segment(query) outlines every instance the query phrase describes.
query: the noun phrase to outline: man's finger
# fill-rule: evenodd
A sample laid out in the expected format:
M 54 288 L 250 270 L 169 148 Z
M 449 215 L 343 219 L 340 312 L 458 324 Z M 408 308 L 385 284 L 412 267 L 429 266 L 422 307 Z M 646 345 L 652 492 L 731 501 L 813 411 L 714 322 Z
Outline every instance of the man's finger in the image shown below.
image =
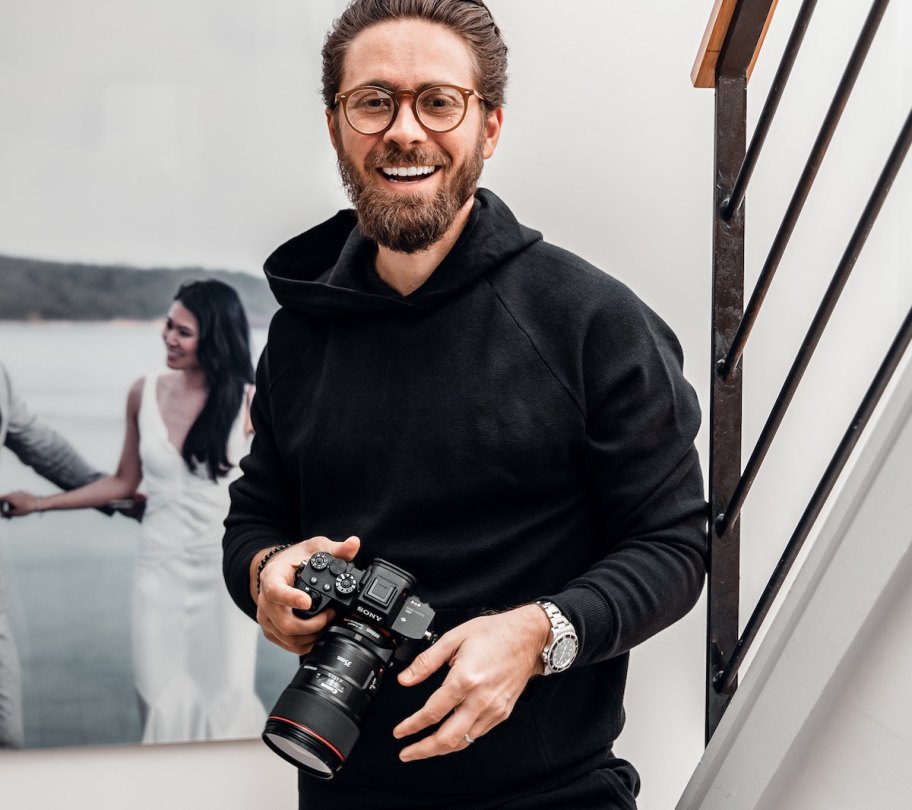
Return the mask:
M 400 738 L 412 735 L 441 722 L 462 702 L 464 695 L 458 693 L 446 682 L 430 696 L 424 706 L 416 712 L 399 723 L 393 730 L 394 737 Z
M 459 707 L 448 717 L 434 733 L 403 749 L 399 756 L 401 761 L 409 761 L 447 754 L 462 750 L 475 741 L 469 733 L 476 721 L 471 712 Z
M 321 542 L 314 544 L 319 546 L 311 552 L 324 551 L 347 561 L 351 561 L 357 554 L 360 549 L 361 542 L 359 537 L 355 536 L 350 536 L 345 541 L 339 542 L 332 541 L 324 537 L 316 538 Z
M 308 653 L 319 639 L 327 622 L 322 616 L 314 620 L 300 620 L 296 619 L 288 623 L 291 627 L 285 627 L 281 616 L 277 622 L 264 611 L 260 611 L 257 616 L 257 620 L 265 637 L 270 641 L 291 652 L 301 655 Z
M 281 606 L 306 610 L 311 607 L 312 601 L 309 595 L 303 591 L 290 585 L 280 576 L 273 576 L 261 581 L 261 592 L 268 602 Z
M 399 674 L 398 679 L 403 686 L 410 686 L 422 682 L 442 666 L 450 661 L 461 643 L 461 639 L 457 637 L 453 631 L 445 634 L 433 645 L 420 653 L 408 667 Z

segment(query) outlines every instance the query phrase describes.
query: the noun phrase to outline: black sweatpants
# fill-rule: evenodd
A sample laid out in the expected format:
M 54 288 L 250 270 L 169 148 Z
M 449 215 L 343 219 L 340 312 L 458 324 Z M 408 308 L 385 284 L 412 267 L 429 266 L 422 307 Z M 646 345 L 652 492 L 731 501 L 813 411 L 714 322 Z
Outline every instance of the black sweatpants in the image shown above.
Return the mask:
M 301 797 L 299 810 L 403 810 L 409 808 L 433 810 L 636 810 L 635 796 L 639 789 L 639 780 L 635 770 L 624 760 L 611 758 L 607 763 L 567 783 L 541 791 L 522 795 L 491 797 L 455 798 L 451 801 L 429 803 L 413 795 L 389 792 L 379 785 L 376 791 L 363 790 L 347 787 L 342 791 L 333 788 L 330 782 L 320 782 L 302 774 L 308 799 Z

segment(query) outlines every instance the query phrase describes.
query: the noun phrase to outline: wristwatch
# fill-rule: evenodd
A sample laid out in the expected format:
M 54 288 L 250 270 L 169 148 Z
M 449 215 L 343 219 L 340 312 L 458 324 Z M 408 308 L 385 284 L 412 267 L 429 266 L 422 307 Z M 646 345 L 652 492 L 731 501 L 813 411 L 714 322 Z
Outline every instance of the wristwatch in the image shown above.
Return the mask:
M 552 631 L 550 640 L 541 653 L 541 657 L 544 664 L 544 675 L 565 671 L 569 668 L 575 659 L 579 648 L 579 641 L 575 629 L 570 622 L 552 602 L 546 601 L 536 602 L 545 612 L 551 624 Z

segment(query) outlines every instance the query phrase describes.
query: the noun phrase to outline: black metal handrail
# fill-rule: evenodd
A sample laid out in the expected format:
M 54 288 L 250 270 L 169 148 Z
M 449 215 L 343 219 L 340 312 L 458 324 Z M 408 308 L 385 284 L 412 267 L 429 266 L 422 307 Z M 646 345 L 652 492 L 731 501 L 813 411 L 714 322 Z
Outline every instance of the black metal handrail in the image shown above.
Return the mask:
M 727 692 L 732 689 L 738 672 L 760 629 L 826 502 L 912 340 L 912 309 L 911 307 L 900 329 L 859 406 L 798 523 L 725 668 L 715 675 L 715 685 L 720 692 Z
M 739 515 L 749 491 L 820 340 L 855 265 L 862 249 L 909 149 L 912 138 L 912 111 L 905 123 L 840 261 L 816 313 L 743 473 L 724 513 L 716 518 L 718 535 L 724 535 Z
M 740 638 L 738 634 L 738 598 L 741 508 L 912 143 L 912 110 L 908 115 L 853 232 L 745 468 L 740 471 L 742 354 L 749 336 L 890 0 L 874 0 L 768 255 L 746 311 L 742 312 L 744 268 L 744 197 L 817 2 L 804 0 L 750 144 L 745 150 L 746 87 L 749 62 L 759 44 L 758 21 L 771 11 L 769 0 L 738 0 L 717 65 L 716 96 L 715 202 L 713 240 L 713 375 L 710 406 L 709 545 L 709 595 L 707 639 L 707 740 L 712 735 L 736 687 L 738 673 L 761 626 L 912 338 L 912 309 L 907 316 L 792 535 Z
M 812 16 L 818 0 L 804 0 L 800 9 L 759 119 L 745 157 L 730 194 L 722 203 L 722 214 L 725 221 L 730 221 L 733 214 L 741 205 L 761 151 L 770 129 Z
M 721 370 L 721 374 L 727 377 L 741 358 L 748 338 L 806 201 L 870 48 L 890 0 L 875 0 L 833 98 L 764 264 L 746 311 Z M 803 37 L 802 24 L 806 29 L 815 4 L 806 2 L 792 35 L 799 48 Z M 746 192 L 746 180 L 742 180 L 742 188 L 738 189 L 737 180 L 731 196 L 732 203 Z M 755 155 L 749 152 L 745 162 L 745 168 L 755 162 L 763 141 L 759 142 Z M 786 58 L 794 61 L 797 51 L 793 54 L 787 53 Z M 728 215 L 728 205 L 723 215 Z

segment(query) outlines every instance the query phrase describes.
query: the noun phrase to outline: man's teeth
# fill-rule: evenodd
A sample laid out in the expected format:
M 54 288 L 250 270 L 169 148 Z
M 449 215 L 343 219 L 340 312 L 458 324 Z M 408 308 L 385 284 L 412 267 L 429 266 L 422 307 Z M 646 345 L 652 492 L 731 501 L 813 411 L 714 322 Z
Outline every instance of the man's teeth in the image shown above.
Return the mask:
M 411 166 L 409 167 L 382 167 L 381 171 L 388 176 L 408 176 L 410 177 L 424 175 L 428 175 L 434 172 L 435 166 Z

